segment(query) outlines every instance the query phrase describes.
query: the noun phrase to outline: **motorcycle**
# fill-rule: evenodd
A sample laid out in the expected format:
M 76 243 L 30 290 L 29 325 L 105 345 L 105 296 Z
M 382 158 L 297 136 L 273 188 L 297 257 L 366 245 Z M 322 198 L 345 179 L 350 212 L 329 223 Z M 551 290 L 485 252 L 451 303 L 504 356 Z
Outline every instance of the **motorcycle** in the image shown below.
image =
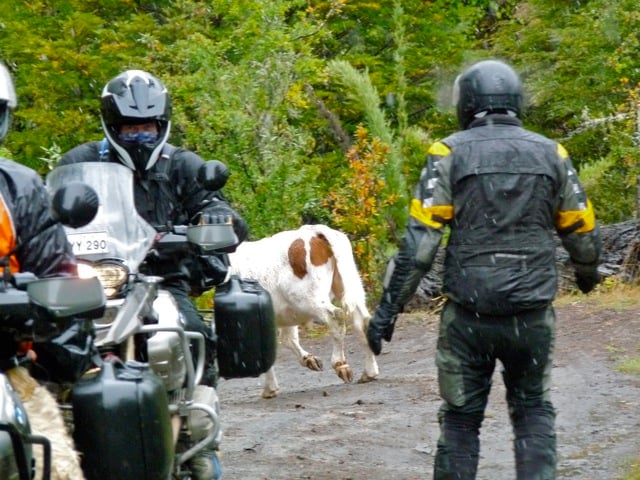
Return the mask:
M 79 315 L 85 320 L 101 316 L 104 310 L 105 300 L 103 289 L 98 280 L 75 277 L 38 278 L 30 272 L 11 273 L 9 254 L 0 260 L 0 365 L 0 478 L 11 480 L 32 480 L 37 470 L 45 480 L 51 479 L 52 465 L 52 441 L 46 436 L 32 434 L 32 420 L 22 399 L 24 386 L 32 390 L 37 383 L 29 374 L 27 368 L 33 360 L 31 347 L 33 343 L 46 342 L 60 331 L 63 325 L 76 321 Z M 59 222 L 72 227 L 77 227 L 89 222 L 96 212 L 97 200 L 95 193 L 82 184 L 71 183 L 58 190 L 53 198 L 54 217 L 50 223 L 40 226 L 34 237 Z M 46 391 L 34 394 L 39 405 L 52 404 L 55 412 L 57 407 L 54 398 L 46 395 Z M 41 461 L 37 464 L 35 444 L 41 449 Z M 60 416 L 61 436 L 67 436 Z M 71 445 L 69 455 L 76 457 Z M 21 240 L 25 245 L 31 238 Z
M 96 336 L 95 343 L 100 354 L 96 369 L 86 375 L 72 388 L 70 408 L 73 414 L 73 435 L 77 449 L 81 452 L 83 470 L 87 480 L 104 479 L 192 479 L 193 475 L 191 460 L 200 453 L 218 446 L 222 436 L 218 397 L 214 387 L 200 385 L 205 366 L 205 345 L 202 333 L 185 331 L 183 318 L 172 295 L 162 285 L 163 277 L 141 274 L 141 267 L 151 256 L 184 254 L 209 255 L 238 242 L 231 223 L 196 225 L 149 225 L 135 210 L 132 171 L 117 163 L 93 162 L 67 165 L 57 168 L 48 175 L 46 182 L 51 191 L 73 181 L 80 181 L 92 187 L 98 194 L 99 208 L 94 220 L 82 228 L 67 229 L 67 234 L 79 263 L 101 281 L 107 299 L 104 315 L 94 321 Z M 226 167 L 219 162 L 207 161 L 198 178 L 210 191 L 220 188 L 227 178 Z M 220 465 L 214 465 L 213 478 L 219 478 Z

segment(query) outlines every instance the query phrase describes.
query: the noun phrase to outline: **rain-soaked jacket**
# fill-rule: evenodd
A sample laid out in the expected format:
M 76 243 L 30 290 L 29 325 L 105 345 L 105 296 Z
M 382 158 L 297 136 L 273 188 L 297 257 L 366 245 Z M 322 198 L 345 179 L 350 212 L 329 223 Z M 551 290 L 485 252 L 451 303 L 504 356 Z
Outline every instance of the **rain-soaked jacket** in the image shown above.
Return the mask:
M 152 226 L 160 225 L 165 226 L 170 224 L 181 225 L 187 224 L 199 213 L 232 216 L 236 234 L 240 242 L 247 238 L 248 228 L 244 219 L 233 210 L 220 191 L 212 192 L 206 190 L 196 181 L 198 169 L 205 161 L 194 152 L 166 144 L 161 156 L 152 168 L 142 173 L 135 171 L 134 191 L 136 210 Z M 106 142 L 95 141 L 82 144 L 70 150 L 61 157 L 58 166 L 79 162 L 106 161 L 120 163 L 114 151 L 110 151 Z M 184 263 L 181 258 L 179 264 L 171 259 L 164 258 L 151 265 L 151 273 L 158 275 L 175 274 L 184 270 Z
M 382 302 L 396 314 L 416 291 L 421 278 L 431 267 L 446 224 L 451 228 L 446 250 L 442 293 L 460 305 L 482 314 L 503 315 L 548 305 L 557 293 L 554 231 L 558 234 L 577 271 L 595 272 L 600 252 L 600 235 L 593 209 L 580 183 L 566 151 L 560 144 L 523 128 L 517 118 L 498 113 L 474 120 L 467 130 L 458 132 L 432 145 L 410 206 L 410 217 L 400 249 L 387 268 Z
M 187 224 L 198 212 L 209 211 L 222 214 L 226 212 L 234 217 L 236 233 L 241 241 L 247 236 L 247 226 L 245 221 L 237 215 L 219 191 L 209 192 L 196 182 L 197 173 L 204 160 L 193 152 L 166 144 L 161 156 L 154 166 L 143 173 L 135 172 L 134 192 L 136 207 L 140 215 L 152 225 Z M 106 161 L 120 163 L 115 153 L 107 149 L 104 142 L 97 141 L 82 144 L 70 150 L 61 157 L 58 166 L 72 163 L 96 161 Z
M 10 160 L 0 158 L 0 257 L 4 258 L 16 248 L 15 252 L 10 257 L 10 265 L 12 272 L 24 271 L 33 273 L 40 277 L 45 277 L 76 274 L 76 262 L 62 226 L 57 224 L 39 232 L 44 224 L 51 221 L 51 203 L 49 194 L 37 172 Z

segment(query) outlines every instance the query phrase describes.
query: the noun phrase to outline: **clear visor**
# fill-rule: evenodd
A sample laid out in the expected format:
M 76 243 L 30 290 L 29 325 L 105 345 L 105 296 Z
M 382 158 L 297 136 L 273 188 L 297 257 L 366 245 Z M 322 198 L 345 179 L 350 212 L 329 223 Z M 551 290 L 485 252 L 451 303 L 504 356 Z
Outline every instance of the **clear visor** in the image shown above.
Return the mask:
M 455 80 L 453 85 L 452 94 L 452 104 L 454 107 L 457 106 L 460 98 L 460 81 L 461 75 L 458 75 Z
M 7 102 L 8 107 L 14 109 L 17 105 L 17 98 L 11 77 L 5 65 L 0 63 L 0 100 Z
M 122 133 L 118 134 L 118 139 L 123 142 L 133 144 L 138 144 L 153 145 L 158 141 L 159 137 L 159 133 L 157 132 L 139 131 L 141 132 L 136 132 Z

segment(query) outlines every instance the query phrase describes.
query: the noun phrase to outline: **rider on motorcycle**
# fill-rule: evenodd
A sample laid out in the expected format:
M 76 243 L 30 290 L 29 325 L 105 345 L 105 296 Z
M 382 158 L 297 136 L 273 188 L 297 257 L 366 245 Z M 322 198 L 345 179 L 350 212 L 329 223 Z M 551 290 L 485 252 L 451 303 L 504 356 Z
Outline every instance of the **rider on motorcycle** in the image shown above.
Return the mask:
M 128 70 L 111 79 L 103 89 L 101 97 L 101 122 L 105 137 L 102 141 L 87 142 L 72 149 L 63 155 L 57 166 L 81 162 L 119 162 L 134 171 L 134 195 L 137 212 L 152 226 L 211 223 L 232 221 L 239 244 L 248 236 L 247 222 L 230 206 L 221 191 L 209 192 L 197 180 L 198 171 L 205 161 L 194 152 L 168 144 L 171 124 L 171 101 L 169 93 L 161 81 L 149 73 L 141 70 Z M 206 324 L 190 298 L 191 291 L 201 291 L 202 275 L 214 276 L 220 284 L 226 274 L 226 264 L 215 257 L 201 258 L 147 258 L 145 273 L 163 276 L 163 286 L 173 294 L 185 319 L 187 330 L 200 332 L 205 336 L 206 354 L 206 367 L 202 383 L 215 387 L 217 381 L 215 333 Z M 234 245 L 228 251 L 236 250 Z

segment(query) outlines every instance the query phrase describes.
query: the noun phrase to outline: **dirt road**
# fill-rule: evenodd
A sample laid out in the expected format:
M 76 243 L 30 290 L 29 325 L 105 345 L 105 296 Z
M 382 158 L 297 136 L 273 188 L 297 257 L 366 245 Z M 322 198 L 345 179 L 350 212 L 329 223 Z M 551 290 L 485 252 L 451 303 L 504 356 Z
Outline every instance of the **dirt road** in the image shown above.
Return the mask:
M 436 315 L 412 314 L 401 317 L 393 340 L 378 358 L 381 372 L 377 381 L 367 384 L 343 384 L 329 367 L 330 346 L 328 337 L 312 338 L 303 332 L 300 337 L 306 349 L 323 358 L 326 366 L 323 372 L 309 371 L 300 366 L 288 350 L 279 351 L 276 367 L 280 386 L 279 397 L 269 400 L 261 399 L 262 378 L 222 380 L 219 386 L 225 435 L 222 450 L 226 480 L 367 480 L 374 479 L 413 480 L 431 478 L 438 431 L 436 413 L 439 406 L 434 358 L 437 324 Z M 631 460 L 640 458 L 640 378 L 621 373 L 616 368 L 617 362 L 626 355 L 640 355 L 640 312 L 634 308 L 621 313 L 608 309 L 596 312 L 588 299 L 578 296 L 576 301 L 557 307 L 558 327 L 552 398 L 557 411 L 558 461 L 558 479 L 587 480 L 615 480 Z M 514 478 L 512 440 L 501 379 L 497 371 L 481 435 L 481 456 L 478 479 L 509 480 Z M 347 356 L 358 378 L 362 370 L 361 349 L 350 335 Z

